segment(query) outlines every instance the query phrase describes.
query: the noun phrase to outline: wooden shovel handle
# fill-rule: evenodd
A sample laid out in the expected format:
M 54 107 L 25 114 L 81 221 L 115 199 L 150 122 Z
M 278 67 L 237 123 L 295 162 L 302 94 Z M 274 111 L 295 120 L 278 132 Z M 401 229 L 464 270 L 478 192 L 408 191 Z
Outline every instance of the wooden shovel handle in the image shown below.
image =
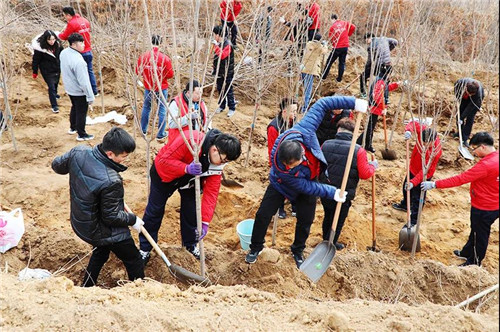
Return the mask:
M 406 182 L 407 186 L 409 185 L 410 181 L 410 177 L 409 156 L 409 144 L 410 144 L 409 140 L 406 140 L 406 178 Z M 410 191 L 406 189 L 407 214 L 407 227 L 410 228 L 411 226 L 411 217 L 410 212 L 411 214 L 410 195 Z
M 386 149 L 388 144 L 387 128 L 386 119 L 386 115 L 383 115 L 383 121 L 384 137 L 385 143 Z
M 376 218 L 375 201 L 375 197 L 376 193 L 375 188 L 375 172 L 372 177 L 372 242 L 375 243 L 376 241 L 376 235 L 375 226 Z M 371 154 L 371 160 L 374 161 L 375 159 L 375 155 L 373 154 Z

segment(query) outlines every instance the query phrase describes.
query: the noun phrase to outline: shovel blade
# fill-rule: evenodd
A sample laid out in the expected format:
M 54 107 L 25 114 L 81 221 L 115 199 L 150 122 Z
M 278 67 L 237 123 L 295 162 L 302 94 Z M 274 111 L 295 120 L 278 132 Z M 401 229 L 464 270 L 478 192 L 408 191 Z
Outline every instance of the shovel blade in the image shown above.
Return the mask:
M 474 158 L 470 152 L 466 147 L 461 144 L 460 146 L 459 144 L 459 151 L 463 158 L 467 160 L 474 160 Z
M 416 235 L 416 225 L 413 225 L 409 227 L 405 224 L 401 230 L 400 229 L 399 236 L 399 248 L 402 250 L 406 251 L 411 252 L 413 244 L 414 239 Z M 416 252 L 420 252 L 420 238 L 418 235 L 417 241 Z
M 168 267 L 170 272 L 177 280 L 189 285 L 198 284 L 204 286 L 209 286 L 212 284 L 210 280 L 192 272 L 191 272 L 184 268 L 175 264 L 172 264 Z
M 300 271 L 301 271 L 309 278 L 315 283 L 320 279 L 329 267 L 336 253 L 336 248 L 331 242 L 327 241 L 323 241 L 318 245 L 303 263 L 300 267 Z
M 381 151 L 383 159 L 386 160 L 395 160 L 397 159 L 397 155 L 396 151 L 388 149 L 386 149 Z
M 233 180 L 223 179 L 221 182 L 222 185 L 226 187 L 233 188 L 241 188 L 245 187 L 241 184 Z

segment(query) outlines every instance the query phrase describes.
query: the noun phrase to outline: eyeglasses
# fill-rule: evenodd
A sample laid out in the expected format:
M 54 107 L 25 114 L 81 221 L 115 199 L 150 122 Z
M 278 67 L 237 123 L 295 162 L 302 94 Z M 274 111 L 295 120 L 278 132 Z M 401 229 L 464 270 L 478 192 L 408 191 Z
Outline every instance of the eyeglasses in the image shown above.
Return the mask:
M 221 163 L 225 163 L 229 162 L 229 159 L 228 161 L 227 156 L 223 159 L 221 155 L 220 151 L 218 147 L 216 147 L 217 153 L 218 151 L 219 158 L 221 162 Z
M 469 149 L 472 153 L 473 152 L 482 146 L 483 145 L 478 145 L 476 146 L 470 146 Z

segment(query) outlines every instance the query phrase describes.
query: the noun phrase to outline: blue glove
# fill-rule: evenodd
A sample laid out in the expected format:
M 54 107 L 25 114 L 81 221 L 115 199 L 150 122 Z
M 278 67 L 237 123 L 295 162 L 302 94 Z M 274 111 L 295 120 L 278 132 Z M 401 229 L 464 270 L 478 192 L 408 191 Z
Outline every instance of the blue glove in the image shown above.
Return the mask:
M 429 190 L 437 188 L 436 187 L 436 185 L 434 181 L 425 181 L 421 183 L 421 189 L 425 191 Z
M 412 134 L 410 131 L 405 131 L 404 136 L 405 140 L 409 140 L 411 138 Z
M 186 166 L 185 171 L 188 174 L 198 176 L 196 175 L 201 175 L 202 171 L 202 167 L 201 163 L 193 161 L 193 162 Z
M 209 223 L 207 222 L 202 222 L 202 229 L 201 236 L 199 236 L 199 241 L 203 239 L 207 234 L 208 233 Z
M 413 183 L 409 182 L 405 184 L 405 190 L 407 191 L 412 190 L 414 186 Z

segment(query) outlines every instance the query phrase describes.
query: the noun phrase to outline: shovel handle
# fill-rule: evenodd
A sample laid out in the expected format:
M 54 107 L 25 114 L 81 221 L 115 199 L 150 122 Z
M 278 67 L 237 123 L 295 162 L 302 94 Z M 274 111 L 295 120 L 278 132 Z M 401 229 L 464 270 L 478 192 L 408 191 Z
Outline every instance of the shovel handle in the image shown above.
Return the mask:
M 409 185 L 410 181 L 409 159 L 409 144 L 410 144 L 409 140 L 406 140 L 406 178 L 406 182 L 407 186 Z M 411 226 L 411 216 L 410 195 L 410 191 L 406 189 L 407 214 L 407 227 L 410 228 Z
M 386 116 L 384 113 L 383 118 L 383 124 L 384 134 L 385 146 L 387 150 L 388 143 L 387 128 L 386 120 Z
M 376 235 L 375 226 L 376 218 L 375 201 L 375 197 L 376 193 L 375 188 L 375 172 L 372 177 L 372 240 L 373 246 L 375 249 L 376 239 Z M 375 155 L 371 153 L 371 160 L 374 161 L 375 159 Z

